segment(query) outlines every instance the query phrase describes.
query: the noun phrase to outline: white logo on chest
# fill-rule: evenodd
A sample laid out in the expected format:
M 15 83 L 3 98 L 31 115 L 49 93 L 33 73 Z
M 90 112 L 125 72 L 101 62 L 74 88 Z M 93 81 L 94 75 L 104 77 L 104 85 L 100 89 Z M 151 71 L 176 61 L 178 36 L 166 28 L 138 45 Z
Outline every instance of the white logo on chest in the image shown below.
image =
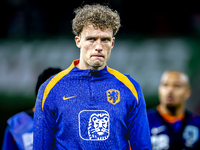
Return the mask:
M 187 125 L 184 130 L 183 134 L 183 138 L 187 141 L 185 141 L 185 145 L 188 147 L 192 147 L 194 143 L 196 143 L 198 141 L 199 137 L 199 129 L 195 126 L 191 125 Z
M 107 111 L 103 110 L 82 110 L 79 114 L 79 135 L 83 140 L 100 141 L 106 140 L 109 138 L 110 130 L 110 117 Z
M 90 139 L 93 139 L 104 140 L 108 138 L 108 131 L 109 133 L 108 126 L 109 118 L 107 114 L 105 113 L 101 114 L 97 114 L 96 113 L 92 114 L 89 120 L 88 134 Z

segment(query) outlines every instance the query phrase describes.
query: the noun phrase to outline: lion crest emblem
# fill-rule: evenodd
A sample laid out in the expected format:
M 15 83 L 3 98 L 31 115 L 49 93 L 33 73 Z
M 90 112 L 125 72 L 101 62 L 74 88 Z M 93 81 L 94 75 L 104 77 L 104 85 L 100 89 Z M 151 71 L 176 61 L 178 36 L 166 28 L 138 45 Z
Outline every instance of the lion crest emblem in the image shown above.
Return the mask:
M 88 127 L 88 131 L 89 139 L 92 140 L 106 140 L 109 136 L 109 118 L 108 114 L 105 113 L 101 113 L 97 114 L 95 113 L 91 115 L 89 120 Z
M 110 103 L 114 105 L 120 102 L 120 92 L 119 91 L 114 89 L 111 89 L 106 91 L 107 95 L 107 101 Z

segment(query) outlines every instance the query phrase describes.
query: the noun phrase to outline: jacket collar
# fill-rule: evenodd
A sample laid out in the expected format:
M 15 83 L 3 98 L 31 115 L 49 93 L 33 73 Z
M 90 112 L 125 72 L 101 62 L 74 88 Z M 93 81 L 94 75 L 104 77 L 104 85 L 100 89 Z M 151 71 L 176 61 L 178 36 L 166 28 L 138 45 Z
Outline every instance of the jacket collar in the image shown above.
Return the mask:
M 71 65 L 75 66 L 74 67 L 73 71 L 83 73 L 83 75 L 89 75 L 97 77 L 100 77 L 108 73 L 107 68 L 107 64 L 103 69 L 99 70 L 86 69 L 82 70 L 84 69 L 80 69 L 76 67 L 79 63 L 79 59 L 75 60 L 74 60 Z

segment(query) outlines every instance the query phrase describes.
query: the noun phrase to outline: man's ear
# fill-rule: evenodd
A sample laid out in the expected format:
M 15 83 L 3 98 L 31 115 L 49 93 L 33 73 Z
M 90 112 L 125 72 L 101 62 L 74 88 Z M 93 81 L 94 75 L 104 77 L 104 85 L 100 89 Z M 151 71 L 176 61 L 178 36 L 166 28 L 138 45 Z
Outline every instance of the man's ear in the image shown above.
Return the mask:
M 115 37 L 112 37 L 112 49 L 114 47 L 115 39 Z
M 81 48 L 81 38 L 79 36 L 75 36 L 76 47 L 77 46 L 79 48 Z
M 191 89 L 188 88 L 186 92 L 185 91 L 185 95 L 186 101 L 191 95 Z

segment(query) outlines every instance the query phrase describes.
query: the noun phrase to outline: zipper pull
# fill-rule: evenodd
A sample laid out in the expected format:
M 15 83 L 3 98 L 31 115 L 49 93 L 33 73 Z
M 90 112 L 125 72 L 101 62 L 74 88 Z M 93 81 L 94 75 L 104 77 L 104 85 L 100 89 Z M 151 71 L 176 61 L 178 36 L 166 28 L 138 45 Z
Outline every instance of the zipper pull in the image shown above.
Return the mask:
M 90 76 L 91 76 L 92 70 L 90 70 L 89 75 Z

